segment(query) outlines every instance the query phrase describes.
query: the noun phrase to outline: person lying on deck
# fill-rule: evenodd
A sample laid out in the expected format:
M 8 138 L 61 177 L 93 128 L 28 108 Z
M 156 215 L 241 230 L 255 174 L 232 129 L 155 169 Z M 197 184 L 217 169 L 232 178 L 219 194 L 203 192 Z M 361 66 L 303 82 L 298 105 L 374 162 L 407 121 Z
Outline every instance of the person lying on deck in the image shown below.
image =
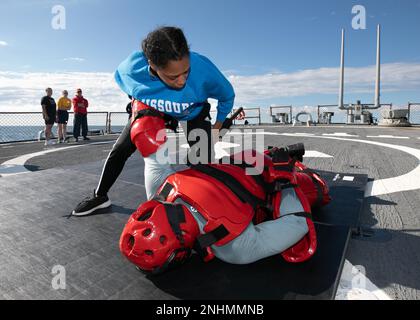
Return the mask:
M 143 272 L 157 274 L 185 262 L 195 250 L 206 262 L 216 257 L 225 262 L 233 264 L 248 264 L 280 253 L 286 261 L 297 263 L 305 261 L 312 257 L 316 249 L 316 237 L 315 230 L 311 217 L 311 205 L 326 205 L 330 200 L 325 182 L 317 175 L 309 171 L 302 163 L 291 158 L 284 149 L 267 150 L 264 155 L 264 172 L 256 179 L 248 175 L 243 167 L 232 164 L 206 164 L 192 165 L 185 169 L 175 170 L 170 164 L 160 162 L 159 152 L 166 148 L 165 125 L 163 120 L 150 115 L 138 118 L 133 123 L 131 129 L 131 139 L 143 156 L 145 163 L 145 185 L 148 201 L 140 205 L 136 212 L 131 216 L 124 229 L 120 238 L 120 251 Z M 153 139 L 159 135 L 161 139 Z M 143 110 L 149 108 L 144 105 Z

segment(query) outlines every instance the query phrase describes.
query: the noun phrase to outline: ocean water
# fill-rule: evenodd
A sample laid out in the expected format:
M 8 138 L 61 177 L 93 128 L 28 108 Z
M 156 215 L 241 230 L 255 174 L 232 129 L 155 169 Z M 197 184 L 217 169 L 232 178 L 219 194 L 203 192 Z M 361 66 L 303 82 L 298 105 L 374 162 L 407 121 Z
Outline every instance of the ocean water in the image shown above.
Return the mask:
M 9 120 L 3 121 L 0 117 L 0 143 L 3 143 L 15 141 L 20 141 L 37 140 L 40 131 L 44 129 L 41 121 L 36 121 L 33 118 L 30 123 L 40 123 L 40 125 L 2 125 L 5 124 L 10 124 Z M 112 132 L 120 132 L 123 130 L 125 121 L 127 121 L 127 116 L 123 113 L 122 115 L 114 116 L 112 123 Z M 411 111 L 410 120 L 412 124 L 420 125 L 420 106 Z M 346 120 L 345 114 L 337 113 L 336 114 L 333 119 L 333 123 L 344 123 Z M 89 125 L 89 130 L 101 130 L 105 132 L 106 128 L 105 125 Z M 271 118 L 264 114 L 263 113 L 261 119 L 263 123 L 271 123 Z M 259 119 L 249 119 L 249 124 L 256 124 Z M 379 118 L 381 117 L 378 111 L 373 112 L 373 116 Z M 53 130 L 54 135 L 57 136 L 57 126 L 55 123 Z M 67 131 L 72 133 L 73 125 L 68 125 Z M 245 121 L 236 121 L 236 124 L 243 124 Z M 318 115 L 312 114 L 315 121 Z M 254 116 L 254 114 L 249 114 L 249 116 Z M 72 122 L 68 123 L 72 124 Z
M 37 140 L 38 138 L 39 132 L 43 130 L 45 126 L 39 125 L 41 126 L 0 126 L 0 143 L 15 141 L 20 141 Z M 105 132 L 105 126 L 88 126 L 89 131 L 97 130 L 101 130 Z M 112 132 L 120 132 L 123 130 L 124 126 L 112 126 Z M 57 137 L 57 125 L 54 125 L 53 130 L 53 134 Z M 73 127 L 68 125 L 67 132 L 73 132 Z

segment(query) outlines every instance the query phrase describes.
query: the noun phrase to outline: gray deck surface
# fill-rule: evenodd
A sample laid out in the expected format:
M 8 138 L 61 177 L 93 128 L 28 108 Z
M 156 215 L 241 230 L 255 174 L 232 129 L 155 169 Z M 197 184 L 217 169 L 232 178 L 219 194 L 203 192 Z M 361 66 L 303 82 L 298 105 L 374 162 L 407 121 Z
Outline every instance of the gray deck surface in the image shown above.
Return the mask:
M 74 218 L 57 217 L 57 206 L 60 212 L 69 213 L 82 198 L 94 191 L 101 171 L 101 166 L 111 147 L 111 143 L 81 147 L 90 152 L 62 151 L 31 159 L 26 164 L 27 168 L 36 172 L 0 178 L 1 201 L 0 206 L 0 265 L 1 271 L 0 298 L 11 299 L 58 298 L 79 299 L 101 297 L 114 299 L 123 298 L 138 298 L 137 287 L 145 288 L 148 299 L 177 298 L 187 298 L 186 293 L 175 292 L 161 283 L 153 283 L 141 276 L 121 256 L 116 245 L 121 231 L 128 217 L 138 204 L 145 200 L 141 157 L 136 154 L 130 159 L 124 172 L 109 194 L 113 202 L 112 213 L 78 219 Z M 399 299 L 420 299 L 420 278 L 417 273 L 420 262 L 420 218 L 418 209 L 420 205 L 420 190 L 413 190 L 366 198 L 360 219 L 362 225 L 377 230 L 372 238 L 350 239 L 346 257 L 353 265 L 363 265 L 366 269 L 368 278 L 392 298 Z M 333 156 L 333 158 L 306 158 L 304 162 L 310 167 L 331 172 L 368 175 L 370 179 L 382 179 L 402 175 L 414 169 L 419 164 L 416 158 L 400 151 L 351 141 L 329 140 L 312 137 L 267 136 L 264 145 L 284 145 L 300 142 L 305 143 L 306 149 L 319 151 Z M 342 127 L 327 128 L 323 127 L 305 127 L 291 128 L 265 127 L 267 131 L 273 132 L 322 134 L 340 132 L 358 135 L 358 139 L 394 144 L 420 149 L 419 130 Z M 0 146 L 0 163 L 20 155 L 43 150 L 42 143 L 32 143 Z M 66 265 L 68 284 L 66 292 L 51 290 L 51 262 Z M 366 138 L 370 135 L 391 135 L 410 137 L 408 139 Z M 60 232 L 49 222 L 52 218 Z M 29 252 L 37 252 L 36 256 Z
M 348 243 L 350 228 L 338 217 L 338 226 L 317 225 L 319 249 L 314 258 L 302 265 L 289 265 L 278 256 L 247 266 L 228 265 L 216 260 L 206 265 L 196 255 L 191 262 L 179 269 L 156 278 L 146 278 L 121 256 L 118 249 L 118 238 L 128 217 L 144 198 L 144 188 L 140 185 L 119 180 L 110 196 L 116 200 L 111 208 L 97 215 L 82 218 L 66 217 L 73 207 L 66 199 L 83 197 L 84 185 L 97 182 L 98 176 L 90 173 L 95 166 L 97 171 L 100 163 L 93 163 L 79 168 L 51 169 L 30 174 L 3 178 L 8 188 L 0 188 L 0 197 L 15 199 L 16 194 L 25 195 L 18 201 L 6 201 L 0 205 L 1 243 L 2 278 L 0 282 L 0 293 L 4 299 L 152 299 L 262 299 L 333 299 L 343 262 L 343 255 Z M 67 290 L 54 291 L 50 284 L 52 279 L 51 271 L 54 265 L 63 265 L 66 270 Z M 339 216 L 346 214 L 348 219 L 359 215 L 355 208 L 360 209 L 363 192 L 355 190 L 348 196 L 354 199 L 352 207 L 348 205 L 342 208 Z M 334 222 L 339 203 L 335 203 L 329 210 L 318 211 L 316 219 L 330 224 Z M 136 162 L 131 161 L 126 170 L 134 182 L 141 178 Z M 68 176 L 69 180 L 59 178 Z M 329 180 L 333 177 L 330 173 Z

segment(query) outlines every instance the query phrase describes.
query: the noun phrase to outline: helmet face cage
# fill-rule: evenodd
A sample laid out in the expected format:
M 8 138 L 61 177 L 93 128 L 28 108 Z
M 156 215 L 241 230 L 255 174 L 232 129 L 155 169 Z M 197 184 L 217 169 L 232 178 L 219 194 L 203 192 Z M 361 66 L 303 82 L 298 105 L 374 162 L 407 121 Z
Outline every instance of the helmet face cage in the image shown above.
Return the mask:
M 183 247 L 185 248 L 181 248 L 174 250 L 165 263 L 161 266 L 156 268 L 152 271 L 149 273 L 153 275 L 158 275 L 170 270 L 174 269 L 180 266 L 186 262 L 190 257 L 192 252 L 193 251 L 189 248 Z
M 183 205 L 156 201 L 144 204 L 133 216 L 131 220 L 123 232 L 120 248 L 125 256 L 136 265 L 138 270 L 148 275 L 157 275 L 181 265 L 185 263 L 191 256 L 193 243 L 197 232 L 199 233 L 198 226 L 192 216 L 186 216 Z M 170 238 L 167 249 L 167 255 L 165 256 L 161 249 L 164 249 L 166 245 L 162 242 L 162 238 L 166 239 Z M 147 259 L 143 261 L 142 257 L 146 253 L 149 257 L 156 255 L 157 259 L 154 264 L 153 260 Z M 153 232 L 152 238 L 148 237 L 152 232 L 149 230 L 161 226 L 163 227 L 162 231 Z M 135 249 L 139 254 L 133 253 L 134 242 L 144 243 Z M 158 244 L 158 240 L 163 247 L 159 246 L 155 248 L 160 252 L 156 253 L 152 243 Z M 152 245 L 148 250 L 146 242 Z M 143 237 L 148 238 L 143 240 Z

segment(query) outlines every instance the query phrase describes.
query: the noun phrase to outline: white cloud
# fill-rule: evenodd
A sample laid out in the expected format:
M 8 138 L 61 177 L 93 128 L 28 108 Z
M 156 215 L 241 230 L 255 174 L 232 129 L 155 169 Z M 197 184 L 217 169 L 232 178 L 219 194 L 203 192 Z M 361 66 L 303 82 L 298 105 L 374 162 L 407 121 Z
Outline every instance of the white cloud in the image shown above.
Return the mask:
M 58 73 L 12 72 L 0 71 L 0 111 L 40 111 L 39 103 L 46 87 L 52 87 L 54 91 L 54 97 L 59 97 L 61 91 L 66 88 L 72 96 L 75 88 L 82 87 L 85 97 L 90 100 L 91 111 L 124 111 L 129 98 L 118 88 L 111 73 L 92 73 L 74 72 Z M 236 96 L 235 105 L 259 104 L 263 107 L 262 101 L 273 101 L 286 97 L 301 97 L 316 94 L 324 94 L 337 95 L 338 89 L 339 68 L 319 68 L 286 73 L 277 73 L 248 76 L 229 75 L 228 77 L 235 89 Z M 391 63 L 382 65 L 382 92 L 418 91 L 420 87 L 420 63 Z M 346 68 L 345 77 L 345 94 L 374 93 L 375 66 L 354 68 Z M 217 105 L 216 101 L 210 99 L 213 109 Z M 320 101 L 313 101 L 315 106 Z
M 85 62 L 86 60 L 87 59 L 76 57 L 70 57 L 68 58 L 64 58 L 63 61 L 68 61 L 81 62 Z
M 0 47 L 4 47 L 10 45 L 5 41 L 0 41 Z
M 232 75 L 228 76 L 236 91 L 236 102 L 240 104 L 255 103 L 262 100 L 267 100 L 288 97 L 298 97 L 307 96 L 313 94 L 337 94 L 339 83 L 339 68 L 321 68 L 304 70 L 288 73 L 267 74 L 251 76 L 238 76 Z M 419 90 L 420 86 L 420 63 L 391 63 L 382 65 L 382 92 L 391 92 Z M 375 66 L 366 66 L 368 67 L 348 68 L 345 69 L 345 93 L 373 93 L 375 82 Z
M 75 90 L 79 87 L 83 89 L 84 96 L 90 101 L 91 111 L 119 111 L 124 112 L 129 98 L 120 90 L 115 81 L 112 73 L 86 73 L 78 72 L 56 73 L 11 72 L 6 72 L 0 71 L 0 111 L 40 111 L 40 99 L 45 93 L 45 88 L 50 87 L 54 90 L 54 98 L 58 98 L 61 94 L 61 91 L 65 89 L 69 91 L 70 96 L 73 96 Z

